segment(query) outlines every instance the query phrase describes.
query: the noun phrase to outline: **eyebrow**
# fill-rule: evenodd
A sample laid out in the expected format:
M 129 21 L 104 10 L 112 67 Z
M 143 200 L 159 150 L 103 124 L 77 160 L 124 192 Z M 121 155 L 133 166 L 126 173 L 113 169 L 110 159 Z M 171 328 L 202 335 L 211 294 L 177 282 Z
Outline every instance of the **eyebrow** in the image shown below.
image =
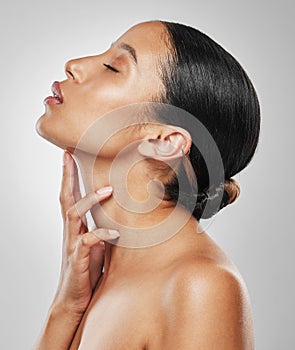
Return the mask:
M 128 44 L 124 43 L 122 43 L 118 45 L 118 48 L 121 49 L 126 50 L 131 56 L 134 62 L 137 64 L 137 58 L 136 51 L 133 47 Z M 113 47 L 113 44 L 112 45 Z

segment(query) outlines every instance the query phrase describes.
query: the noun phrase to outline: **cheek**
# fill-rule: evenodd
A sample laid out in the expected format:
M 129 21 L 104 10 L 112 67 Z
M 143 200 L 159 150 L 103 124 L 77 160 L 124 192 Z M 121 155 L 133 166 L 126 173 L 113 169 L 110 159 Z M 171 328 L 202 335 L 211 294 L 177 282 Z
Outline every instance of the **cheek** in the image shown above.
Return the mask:
M 79 150 L 108 159 L 112 159 L 120 152 L 127 149 L 129 152 L 129 145 L 137 143 L 140 138 L 139 127 L 129 125 L 134 124 L 135 120 L 130 120 L 128 110 L 118 108 L 114 111 L 96 119 L 96 121 L 90 125 L 80 139 L 78 144 L 76 145 Z
M 130 127 L 126 127 L 128 128 L 122 126 L 121 130 L 111 136 L 100 133 L 99 137 L 101 144 L 100 153 L 99 151 L 99 156 L 106 158 L 112 159 L 119 155 L 120 153 L 120 157 L 125 156 L 130 156 L 130 152 L 134 151 L 138 147 L 140 136 L 136 128 Z M 114 125 L 109 128 L 113 130 Z
M 135 98 L 130 98 L 131 93 L 128 90 L 126 86 L 122 86 L 114 84 L 100 84 L 99 89 L 95 85 L 88 87 L 84 95 L 82 90 L 81 98 L 77 99 L 76 105 L 77 104 L 76 108 L 83 111 L 86 118 L 86 114 L 88 120 L 94 120 L 99 117 L 108 113 L 113 110 L 125 105 L 133 102 Z

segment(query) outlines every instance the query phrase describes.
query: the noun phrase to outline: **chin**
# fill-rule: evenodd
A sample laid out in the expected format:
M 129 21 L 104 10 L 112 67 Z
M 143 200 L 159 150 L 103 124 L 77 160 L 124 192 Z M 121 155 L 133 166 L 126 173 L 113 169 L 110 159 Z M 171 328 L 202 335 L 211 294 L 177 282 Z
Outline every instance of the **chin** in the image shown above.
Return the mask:
M 66 141 L 61 137 L 61 135 L 58 135 L 57 132 L 59 130 L 57 127 L 51 126 L 47 116 L 44 113 L 37 121 L 35 125 L 36 132 L 37 132 L 39 136 L 40 136 L 51 143 L 62 149 L 66 149 L 70 147 L 71 146 L 68 146 Z M 59 133 L 60 134 L 60 130 Z

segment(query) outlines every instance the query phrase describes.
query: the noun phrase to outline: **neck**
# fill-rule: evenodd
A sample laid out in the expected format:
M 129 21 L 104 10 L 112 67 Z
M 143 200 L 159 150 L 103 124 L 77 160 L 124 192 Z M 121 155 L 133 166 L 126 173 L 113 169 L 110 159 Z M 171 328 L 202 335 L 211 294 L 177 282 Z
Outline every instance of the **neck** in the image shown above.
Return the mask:
M 171 259 L 177 250 L 185 249 L 185 245 L 191 240 L 192 234 L 198 231 L 197 221 L 182 207 L 173 203 L 163 200 L 163 189 L 157 181 L 153 181 L 141 164 L 129 154 L 128 159 L 117 159 L 115 163 L 113 159 L 97 158 L 82 152 L 75 152 L 75 158 L 78 164 L 80 174 L 86 193 L 92 192 L 102 187 L 110 185 L 114 188 L 112 197 L 97 205 L 90 211 L 96 227 L 119 230 L 120 236 L 114 244 L 106 242 L 104 270 L 104 274 L 113 274 L 147 270 L 152 265 L 160 265 Z M 139 164 L 130 169 L 129 164 Z

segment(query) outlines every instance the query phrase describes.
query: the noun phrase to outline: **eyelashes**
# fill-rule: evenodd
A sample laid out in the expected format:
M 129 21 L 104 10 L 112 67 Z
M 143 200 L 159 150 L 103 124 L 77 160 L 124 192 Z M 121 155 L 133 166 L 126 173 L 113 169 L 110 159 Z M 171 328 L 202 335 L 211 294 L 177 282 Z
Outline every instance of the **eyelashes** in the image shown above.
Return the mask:
M 119 71 L 113 67 L 111 65 L 107 64 L 104 63 L 103 65 L 109 70 L 115 72 L 115 73 L 119 73 Z

